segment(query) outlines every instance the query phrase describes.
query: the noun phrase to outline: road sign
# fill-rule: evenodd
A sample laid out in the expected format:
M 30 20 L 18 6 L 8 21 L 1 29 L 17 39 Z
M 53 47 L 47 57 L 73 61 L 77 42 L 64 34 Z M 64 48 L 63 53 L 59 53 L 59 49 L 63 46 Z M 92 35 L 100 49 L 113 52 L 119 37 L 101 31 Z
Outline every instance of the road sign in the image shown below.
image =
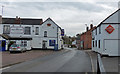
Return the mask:
M 61 36 L 64 36 L 64 29 L 62 29 L 61 32 Z

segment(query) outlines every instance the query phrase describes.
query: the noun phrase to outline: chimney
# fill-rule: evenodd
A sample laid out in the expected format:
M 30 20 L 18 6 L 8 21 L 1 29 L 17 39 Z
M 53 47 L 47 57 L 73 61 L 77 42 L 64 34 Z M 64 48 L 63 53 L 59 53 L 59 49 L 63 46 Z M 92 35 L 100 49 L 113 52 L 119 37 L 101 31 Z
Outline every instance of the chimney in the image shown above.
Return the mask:
M 18 20 L 18 16 L 16 16 L 16 20 Z
M 19 24 L 20 24 L 20 17 L 16 16 L 16 22 L 14 23 Z
M 93 28 L 93 24 L 91 24 L 90 27 L 91 30 Z
M 0 24 L 2 24 L 2 16 L 0 14 Z
M 86 28 L 86 31 L 90 30 L 89 29 L 88 25 Z

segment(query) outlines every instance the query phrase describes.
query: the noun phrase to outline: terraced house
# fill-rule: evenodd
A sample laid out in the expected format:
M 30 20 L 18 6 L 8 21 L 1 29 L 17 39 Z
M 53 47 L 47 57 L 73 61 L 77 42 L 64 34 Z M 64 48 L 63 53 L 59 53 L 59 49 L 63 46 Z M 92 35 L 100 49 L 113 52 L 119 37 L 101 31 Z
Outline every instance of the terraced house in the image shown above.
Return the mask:
M 62 38 L 64 35 L 63 29 L 61 29 L 61 27 L 56 24 L 51 18 L 49 18 L 43 22 L 43 20 L 41 19 L 24 18 L 19 18 L 21 17 L 16 16 L 16 18 L 2 18 L 2 24 L 0 24 L 3 28 L 3 32 L 1 33 L 2 37 L 3 37 L 8 40 L 11 41 L 16 41 L 18 43 L 23 43 L 27 48 L 27 50 L 36 49 L 54 49 L 58 50 L 62 48 L 63 44 L 63 40 Z

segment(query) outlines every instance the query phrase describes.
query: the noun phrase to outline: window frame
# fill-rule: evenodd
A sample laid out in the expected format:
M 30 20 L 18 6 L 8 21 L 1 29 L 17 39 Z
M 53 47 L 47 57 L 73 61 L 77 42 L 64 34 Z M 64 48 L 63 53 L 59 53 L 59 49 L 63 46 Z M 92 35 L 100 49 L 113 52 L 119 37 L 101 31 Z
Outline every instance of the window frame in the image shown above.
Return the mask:
M 24 28 L 24 34 L 27 35 L 31 35 L 31 27 L 25 27 Z M 25 29 L 27 28 L 27 30 Z M 29 28 L 29 29 L 28 30 L 28 28 Z
M 101 34 L 101 26 L 99 26 L 99 34 Z
M 97 46 L 97 39 L 96 41 L 96 48 Z
M 47 31 L 44 31 L 44 37 L 47 37 Z
M 99 47 L 100 49 L 101 42 L 99 39 Z
M 35 35 L 39 35 L 39 27 L 35 27 Z
M 10 34 L 10 25 L 4 25 L 3 28 L 3 34 Z M 5 30 L 5 28 L 6 28 L 6 29 Z M 8 30 L 8 31 L 7 32 L 7 30 Z
M 96 36 L 97 34 L 97 27 L 96 29 Z
M 94 40 L 93 42 L 93 48 L 94 46 Z

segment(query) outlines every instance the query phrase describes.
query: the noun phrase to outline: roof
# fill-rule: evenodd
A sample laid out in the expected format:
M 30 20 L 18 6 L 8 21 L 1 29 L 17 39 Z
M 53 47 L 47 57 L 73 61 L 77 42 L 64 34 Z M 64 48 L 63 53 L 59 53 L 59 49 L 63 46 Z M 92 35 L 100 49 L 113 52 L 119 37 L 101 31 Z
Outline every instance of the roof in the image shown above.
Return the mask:
M 96 28 L 100 26 L 102 23 L 103 25 L 105 21 L 112 16 L 117 13 L 120 9 L 120 8 L 117 10 L 106 18 L 99 24 Z
M 42 19 L 35 19 L 25 18 L 21 18 L 17 20 L 15 19 L 17 18 L 2 18 L 2 24 L 16 24 L 17 21 L 19 21 L 19 24 L 34 25 L 41 25 L 43 21 Z
M 50 20 L 58 27 L 62 30 L 60 26 L 58 26 L 50 17 L 43 22 L 44 23 L 49 20 Z

